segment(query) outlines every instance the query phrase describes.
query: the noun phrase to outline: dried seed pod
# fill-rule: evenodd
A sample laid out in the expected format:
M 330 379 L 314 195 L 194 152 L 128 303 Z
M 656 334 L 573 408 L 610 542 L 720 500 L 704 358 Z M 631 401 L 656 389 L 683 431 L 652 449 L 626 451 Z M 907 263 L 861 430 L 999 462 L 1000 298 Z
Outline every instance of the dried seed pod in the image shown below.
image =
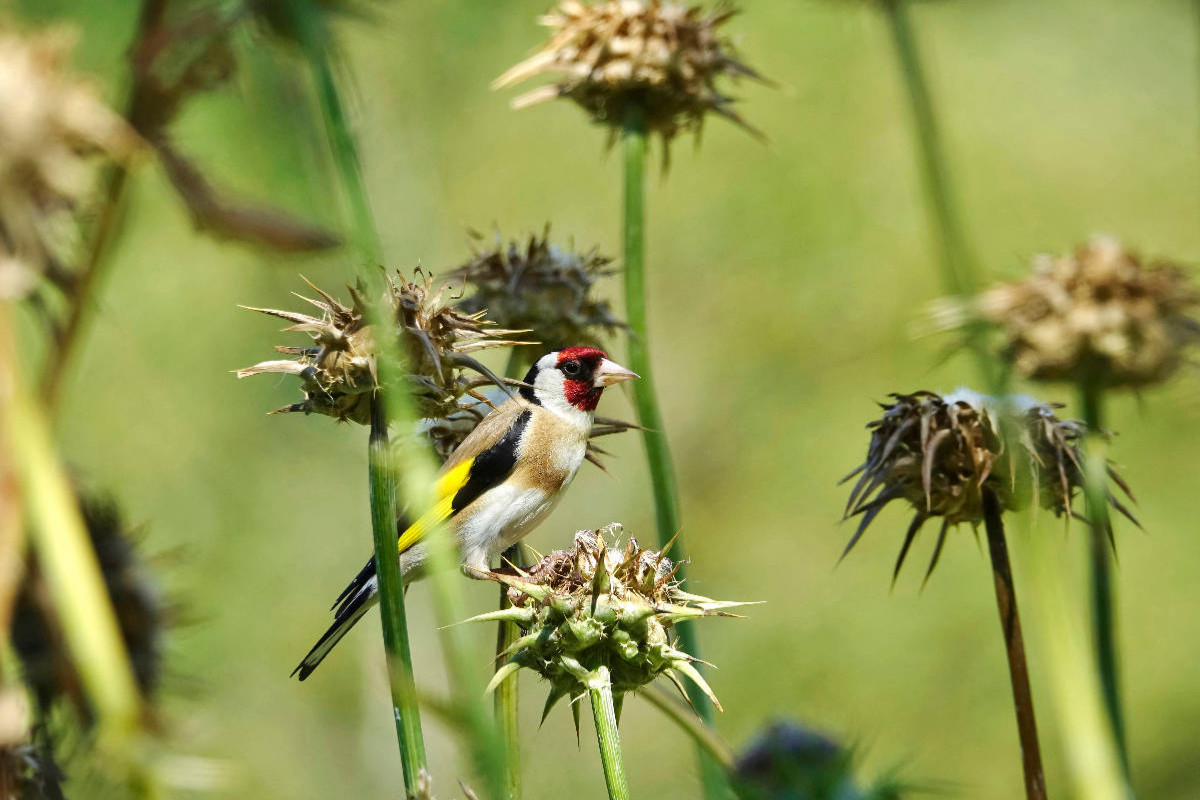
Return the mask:
M 595 249 L 582 253 L 550 244 L 548 224 L 541 236 L 531 235 L 526 242 L 511 240 L 506 244 L 497 232 L 490 247 L 483 246 L 483 235 L 473 232 L 474 252 L 469 260 L 446 277 L 463 280 L 470 291 L 457 305 L 464 313 L 486 312 L 489 319 L 506 328 L 529 331 L 545 351 L 580 345 L 601 347 L 605 336 L 625 326 L 614 314 L 608 301 L 594 297 L 597 280 L 616 273 L 610 266 L 612 259 L 602 255 Z M 535 353 L 526 347 L 531 360 Z
M 517 109 L 562 96 L 581 105 L 594 121 L 616 130 L 624 124 L 630 109 L 637 106 L 644 113 L 648 129 L 668 142 L 684 130 L 700 131 L 706 113 L 714 112 L 757 134 L 731 107 L 734 101 L 716 88 L 718 77 L 760 77 L 737 59 L 730 41 L 718 30 L 735 13 L 724 3 L 711 12 L 670 0 L 610 0 L 588 4 L 575 0 L 565 0 L 539 22 L 552 30 L 551 38 L 540 51 L 499 77 L 493 86 L 502 88 L 545 73 L 560 76 L 558 84 L 539 88 L 514 100 Z
M 1059 420 L 1054 413 L 1055 405 L 1039 403 L 1028 397 L 992 398 L 964 389 L 944 397 L 928 391 L 890 395 L 895 402 L 883 405 L 884 415 L 867 426 L 872 432 L 866 461 L 843 480 L 859 476 L 847 504 L 845 517 L 863 516 L 842 557 L 851 550 L 882 509 L 893 500 L 907 501 L 915 512 L 894 569 L 896 578 L 916 534 L 927 520 L 939 517 L 943 522 L 926 577 L 926 581 L 938 562 L 948 529 L 961 523 L 978 524 L 983 520 L 983 492 L 993 491 L 1003 509 L 1015 509 L 1036 494 L 1040 505 L 1059 516 L 1072 515 L 1072 500 L 1082 486 L 1084 473 L 1079 445 L 1087 429 L 1081 422 Z M 1131 513 L 1110 493 L 1109 500 L 1117 510 L 1133 521 Z M 1109 474 L 1128 496 L 1127 485 L 1110 468 Z M 1018 441 L 1006 447 L 1005 435 L 1010 430 Z
M 151 698 L 160 683 L 164 634 L 169 622 L 170 612 L 157 584 L 138 556 L 134 542 L 136 535 L 127 528 L 115 504 L 110 500 L 80 493 L 79 500 L 82 516 L 98 561 L 135 677 L 143 697 Z M 45 579 L 35 560 L 30 563 L 18 593 L 12 622 L 12 644 L 23 666 L 23 676 L 44 714 L 58 700 L 69 702 L 85 722 L 90 724 L 92 716 L 75 664 L 64 639 Z
M 399 274 L 388 276 L 384 305 L 402 347 L 410 380 L 415 383 L 419 414 L 426 419 L 444 422 L 472 409 L 460 401 L 487 383 L 502 386 L 504 382 L 470 355 L 485 349 L 518 345 L 527 343 L 503 338 L 521 331 L 497 329 L 481 313 L 465 314 L 454 310 L 446 283 L 435 284 L 433 278 L 418 270 L 412 283 Z M 366 322 L 368 304 L 360 289 L 350 288 L 352 305 L 346 305 L 314 286 L 321 299 L 302 298 L 320 310 L 321 317 L 296 312 L 251 308 L 295 323 L 285 330 L 310 334 L 315 347 L 276 346 L 276 351 L 297 356 L 293 359 L 268 361 L 237 371 L 238 378 L 264 373 L 292 374 L 300 378 L 306 399 L 280 409 L 276 413 L 293 412 L 318 413 L 367 425 L 370 420 L 370 403 L 377 384 L 375 330 Z M 467 377 L 467 368 L 477 373 L 477 377 Z
M 899 800 L 904 787 L 891 777 L 885 777 L 868 788 L 861 788 L 855 776 L 855 752 L 823 734 L 785 720 L 776 720 L 759 731 L 738 757 L 730 779 L 738 800 Z
M 67 70 L 75 37 L 61 29 L 25 36 L 9 31 L 0 31 L 0 121 L 0 300 L 24 298 L 44 273 L 63 273 L 61 265 L 76 235 L 73 212 L 92 180 L 91 156 L 112 160 L 126 160 L 136 149 L 138 138 L 121 117 L 102 102 L 94 88 Z
M 1180 266 L 1164 262 L 1147 264 L 1113 238 L 1102 236 L 1094 238 L 1073 253 L 1057 257 L 1042 254 L 1033 261 L 1033 274 L 1025 280 L 993 287 L 966 304 L 947 305 L 942 321 L 945 328 L 967 323 L 973 316 L 997 327 L 1003 339 L 1002 356 L 1018 373 L 1037 381 L 1093 382 L 1105 387 L 1140 387 L 1164 381 L 1184 362 L 1184 347 L 1200 341 L 1200 324 L 1195 316 L 1200 296 Z
M 660 552 L 643 548 L 630 536 L 624 548 L 616 547 L 623 528 L 615 523 L 597 530 L 577 532 L 573 549 L 554 551 L 526 570 L 482 574 L 509 587 L 510 608 L 473 617 L 471 621 L 513 620 L 525 633 L 508 649 L 509 660 L 492 679 L 491 689 L 522 667 L 535 671 L 551 684 L 543 718 L 561 698 L 585 693 L 599 666 L 610 669 L 612 688 L 618 708 L 624 693 L 639 689 L 663 674 L 682 688 L 681 675 L 691 679 L 721 708 L 714 695 L 694 665 L 694 657 L 676 648 L 670 632 L 677 621 L 715 615 L 729 616 L 724 610 L 742 603 L 717 601 L 684 592 L 674 577 L 676 566 Z

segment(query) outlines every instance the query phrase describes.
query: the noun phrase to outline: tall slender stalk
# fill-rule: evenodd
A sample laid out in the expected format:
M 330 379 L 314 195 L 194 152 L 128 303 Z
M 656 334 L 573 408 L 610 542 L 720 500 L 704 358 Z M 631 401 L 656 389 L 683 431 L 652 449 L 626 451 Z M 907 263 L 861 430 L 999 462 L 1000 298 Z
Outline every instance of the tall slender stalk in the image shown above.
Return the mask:
M 519 729 L 519 687 L 518 674 L 514 673 L 500 684 L 494 691 L 493 708 L 505 749 L 505 799 L 518 800 L 521 796 L 521 755 Z M 500 621 L 497 626 L 496 665 L 497 670 L 505 661 L 505 654 L 520 635 L 519 627 L 513 622 Z M 519 543 L 506 549 L 502 555 L 502 566 L 506 562 L 520 564 L 521 548 Z M 500 583 L 499 610 L 509 608 L 508 587 Z
M 657 708 L 683 731 L 718 764 L 727 771 L 732 771 L 735 766 L 735 755 L 733 750 L 714 728 L 708 725 L 677 699 L 659 686 L 653 685 L 638 692 L 638 696 Z
M 632 386 L 635 407 L 643 438 L 654 498 L 658 541 L 663 546 L 674 538 L 672 557 L 680 565 L 679 578 L 685 578 L 686 555 L 680 529 L 676 482 L 662 417 L 658 404 L 648 346 L 648 335 L 645 268 L 645 162 L 648 141 L 645 113 L 638 105 L 632 104 L 625 120 L 623 134 L 624 164 L 624 269 L 626 312 L 629 329 L 629 367 L 641 376 Z M 711 800 L 729 795 L 727 781 L 719 768 L 702 749 L 699 753 L 702 780 L 706 796 Z M 695 657 L 700 658 L 699 642 L 693 622 L 681 622 L 677 626 L 682 649 Z M 707 696 L 694 685 L 688 684 L 688 696 L 697 713 L 708 723 L 713 719 L 713 707 Z
M 997 605 L 1006 648 L 1021 747 L 1027 800 L 1047 800 L 1046 788 L 1023 638 L 1000 504 L 993 491 L 985 489 L 983 493 L 984 518 L 993 572 Z
M 1115 591 L 1111 545 L 1111 524 L 1108 507 L 1106 443 L 1102 432 L 1103 416 L 1103 390 L 1096 381 L 1088 380 L 1080 386 L 1080 402 L 1088 432 L 1085 444 L 1085 484 L 1086 514 L 1090 530 L 1089 544 L 1091 585 L 1093 644 L 1102 693 L 1116 743 L 1121 766 L 1127 781 L 1130 773 L 1127 745 L 1120 694 L 1116 628 Z
M 976 291 L 973 262 L 958 214 L 934 103 L 904 0 L 878 0 L 886 16 L 899 67 L 908 96 L 919 163 L 919 172 L 926 201 L 929 220 L 938 249 L 939 261 L 944 285 L 953 295 L 968 296 Z M 975 356 L 978 369 L 987 386 L 993 388 L 1004 381 L 1001 369 L 989 356 L 983 344 L 984 327 L 981 321 L 970 320 L 966 329 L 967 343 Z
M 91 230 L 89 244 L 82 264 L 69 291 L 66 315 L 62 325 L 57 329 L 43 375 L 40 389 L 42 400 L 51 416 L 57 408 L 60 400 L 63 383 L 76 350 L 80 343 L 100 286 L 105 275 L 106 255 L 119 229 L 129 172 L 123 164 L 110 166 L 104 178 L 98 216 Z
M 404 779 L 409 796 L 414 796 L 419 774 L 427 763 L 414 677 L 405 606 L 405 594 L 396 545 L 396 522 L 397 518 L 395 469 L 391 463 L 386 410 L 381 398 L 376 397 L 371 407 L 371 427 L 368 447 L 371 512 L 377 574 L 380 587 L 389 586 L 388 592 L 380 591 L 380 611 L 396 728 L 400 746 Z
M 630 795 L 624 770 L 623 759 L 608 667 L 600 666 L 594 671 L 593 676 L 589 681 L 589 695 L 606 784 L 610 800 L 629 800 Z
M 1092 658 L 1064 589 L 1067 569 L 1052 537 L 1033 535 L 1033 514 L 1026 509 L 1020 515 L 1029 545 L 1030 583 L 1040 641 L 1044 648 L 1051 694 L 1062 729 L 1061 743 L 1065 751 L 1076 796 L 1090 800 L 1128 800 L 1132 795 L 1122 772 L 1120 760 L 1096 671 L 1092 666 Z
M 330 152 L 348 208 L 353 240 L 364 268 L 361 275 L 369 297 L 378 299 L 370 307 L 373 323 L 385 330 L 394 330 L 395 322 L 385 318 L 378 302 L 386 290 L 381 264 L 382 250 L 362 172 L 361 162 L 330 58 L 331 41 L 321 11 L 312 0 L 294 0 L 289 5 L 313 79 Z M 462 644 L 460 630 L 452 625 L 464 617 L 455 566 L 459 560 L 444 526 L 437 525 L 421 539 L 429 555 L 434 612 L 440 624 L 443 659 L 457 719 L 463 726 L 477 768 L 490 796 L 502 797 L 504 781 L 504 754 L 501 742 L 483 704 L 480 690 L 470 678 L 470 666 Z M 417 436 L 403 435 L 393 445 L 393 471 L 397 480 L 398 499 L 406 508 L 424 509 L 428 504 L 435 473 L 431 454 Z M 410 384 L 404 380 L 403 357 L 395 336 L 379 336 L 377 362 L 379 389 L 390 423 L 402 431 L 415 430 L 415 417 Z M 403 591 L 399 585 L 386 586 L 381 573 L 379 589 L 382 603 L 388 602 L 401 609 L 389 596 Z M 395 525 L 387 557 L 396 558 Z
M 48 420 L 23 381 L 19 365 L 13 364 L 10 375 L 10 401 L 3 418 L 8 427 L 0 436 L 10 444 L 17 479 L 30 525 L 30 541 L 40 559 L 69 648 L 86 692 L 98 715 L 105 742 L 121 750 L 138 727 L 141 710 L 140 695 L 98 562 L 67 475 L 56 454 Z M 0 339 L 11 340 L 15 334 L 8 304 L 0 302 Z

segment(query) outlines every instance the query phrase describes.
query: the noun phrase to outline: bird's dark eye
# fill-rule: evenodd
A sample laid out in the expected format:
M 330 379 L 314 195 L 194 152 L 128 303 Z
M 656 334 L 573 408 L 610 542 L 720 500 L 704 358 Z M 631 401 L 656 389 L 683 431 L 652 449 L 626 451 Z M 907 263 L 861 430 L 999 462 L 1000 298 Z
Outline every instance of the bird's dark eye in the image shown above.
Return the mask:
M 568 360 L 560 368 L 565 375 L 569 377 L 575 377 L 579 375 L 581 371 L 581 366 L 579 362 L 575 360 Z

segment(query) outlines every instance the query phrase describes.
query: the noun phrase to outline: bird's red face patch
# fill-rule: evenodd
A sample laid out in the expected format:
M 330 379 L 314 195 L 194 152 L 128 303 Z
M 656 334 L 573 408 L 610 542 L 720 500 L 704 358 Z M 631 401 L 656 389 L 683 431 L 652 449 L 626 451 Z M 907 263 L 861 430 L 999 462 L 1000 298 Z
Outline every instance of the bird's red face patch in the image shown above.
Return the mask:
M 585 412 L 595 411 L 603 391 L 603 387 L 598 387 L 593 384 L 595 371 L 606 357 L 606 353 L 596 348 L 579 346 L 565 348 L 559 352 L 556 366 L 564 375 L 564 394 L 568 403 Z

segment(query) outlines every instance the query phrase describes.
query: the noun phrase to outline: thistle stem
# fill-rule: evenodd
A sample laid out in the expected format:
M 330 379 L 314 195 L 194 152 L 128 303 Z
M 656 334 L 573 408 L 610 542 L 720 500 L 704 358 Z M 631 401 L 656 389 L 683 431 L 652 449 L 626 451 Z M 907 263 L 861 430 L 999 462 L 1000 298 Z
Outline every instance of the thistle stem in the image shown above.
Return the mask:
M 1000 504 L 993 491 L 984 488 L 983 495 L 984 518 L 993 572 L 996 598 L 1009 668 L 1021 747 L 1027 800 L 1047 800 L 1046 788 L 1023 638 Z
M 629 800 L 630 795 L 624 770 L 622 753 L 609 673 L 607 667 L 601 666 L 594 671 L 592 679 L 589 683 L 589 695 L 593 712 L 594 721 L 608 793 L 610 800 Z
M 362 274 L 367 296 L 375 300 L 369 307 L 372 322 L 382 330 L 397 331 L 384 299 L 388 290 L 381 266 L 382 248 L 362 173 L 361 161 L 331 62 L 331 42 L 321 8 L 312 0 L 292 0 L 288 5 L 313 77 L 331 157 L 348 207 L 354 244 L 365 267 Z M 428 554 L 430 579 L 436 619 L 440 623 L 443 660 L 457 720 L 461 723 L 476 766 L 490 796 L 501 797 L 504 772 L 502 744 L 482 701 L 482 692 L 473 684 L 459 629 L 452 626 L 465 616 L 461 611 L 461 593 L 455 568 L 459 561 L 457 550 L 444 525 L 435 525 L 421 537 Z M 389 422 L 405 433 L 395 443 L 393 468 L 398 492 L 397 500 L 410 509 L 427 509 L 435 476 L 431 454 L 420 438 L 408 433 L 414 430 L 416 417 L 398 336 L 379 336 L 377 359 L 378 382 Z M 392 520 L 390 553 L 396 553 L 395 524 Z M 381 602 L 395 602 L 384 600 L 385 587 L 380 583 Z M 415 792 L 416 784 L 407 786 L 409 793 Z
M 396 544 L 396 471 L 391 463 L 386 410 L 381 398 L 377 396 L 372 403 L 369 445 L 369 469 L 371 516 L 383 635 L 396 728 L 400 747 L 404 782 L 409 797 L 415 796 L 419 773 L 427 764 L 413 670 L 405 605 L 405 592 Z
M 55 330 L 55 338 L 44 370 L 40 391 L 48 416 L 52 416 L 59 404 L 63 382 L 83 334 L 105 273 L 106 255 L 119 229 L 129 172 L 124 166 L 117 165 L 109 168 L 105 176 L 98 216 L 91 232 L 89 245 L 82 266 L 76 274 L 67 299 L 68 304 L 65 319 L 60 327 Z
M 16 481 L 30 528 L 30 543 L 38 556 L 80 678 L 99 719 L 104 742 L 119 754 L 129 743 L 140 721 L 141 699 L 129 658 L 92 544 L 67 475 L 57 455 L 44 409 L 23 381 L 19 363 L 8 364 L 6 408 L 0 418 L 5 427 L 0 436 L 10 447 Z M 10 305 L 0 301 L 0 340 L 13 342 L 15 334 Z
M 518 800 L 521 796 L 521 763 L 519 729 L 519 675 L 515 673 L 497 687 L 494 694 L 494 711 L 505 749 L 504 797 L 508 800 Z M 515 623 L 501 621 L 497 626 L 496 659 L 495 663 L 498 670 L 506 661 L 505 653 L 521 633 Z M 519 543 L 506 549 L 502 555 L 501 567 L 506 563 L 519 564 L 521 556 L 521 547 Z M 499 586 L 499 610 L 509 608 L 508 587 L 501 582 Z
M 728 772 L 735 768 L 735 754 L 729 745 L 717 731 L 702 720 L 691 710 L 657 686 L 651 685 L 637 694 L 657 708 L 685 733 L 717 763 Z
M 1085 484 L 1086 514 L 1090 530 L 1089 545 L 1091 585 L 1092 622 L 1096 664 L 1104 700 L 1125 779 L 1129 780 L 1130 772 L 1119 684 L 1115 602 L 1115 588 L 1111 542 L 1112 529 L 1108 511 L 1106 443 L 1102 432 L 1103 416 L 1103 389 L 1095 380 L 1085 380 L 1080 387 L 1080 400 L 1087 431 L 1085 443 Z
M 641 377 L 632 384 L 633 398 L 648 463 L 655 505 L 657 535 L 660 547 L 675 538 L 671 557 L 680 565 L 686 564 L 686 554 L 680 528 L 676 483 L 662 416 L 659 409 L 648 347 L 648 336 L 645 269 L 645 164 L 648 134 L 644 110 L 632 103 L 625 119 L 623 134 L 624 166 L 624 273 L 626 310 L 628 326 L 629 367 Z M 710 800 L 729 796 L 727 781 L 717 765 L 701 749 L 700 766 L 705 795 Z M 694 623 L 682 622 L 676 626 L 682 649 L 696 658 L 701 657 Z M 706 695 L 696 687 L 689 685 L 688 696 L 700 717 L 711 724 L 714 708 Z M 676 576 L 681 580 L 686 577 L 686 568 L 682 566 Z
M 944 287 L 953 295 L 965 297 L 975 293 L 976 285 L 970 253 L 958 214 L 932 96 L 904 0 L 883 0 L 880 4 L 886 15 L 899 67 L 908 95 L 919 164 L 919 170 L 930 223 L 937 246 Z M 984 328 L 979 320 L 971 319 L 966 328 L 967 344 L 974 354 L 985 385 L 995 389 L 1004 380 L 1000 369 L 989 356 L 984 345 Z

